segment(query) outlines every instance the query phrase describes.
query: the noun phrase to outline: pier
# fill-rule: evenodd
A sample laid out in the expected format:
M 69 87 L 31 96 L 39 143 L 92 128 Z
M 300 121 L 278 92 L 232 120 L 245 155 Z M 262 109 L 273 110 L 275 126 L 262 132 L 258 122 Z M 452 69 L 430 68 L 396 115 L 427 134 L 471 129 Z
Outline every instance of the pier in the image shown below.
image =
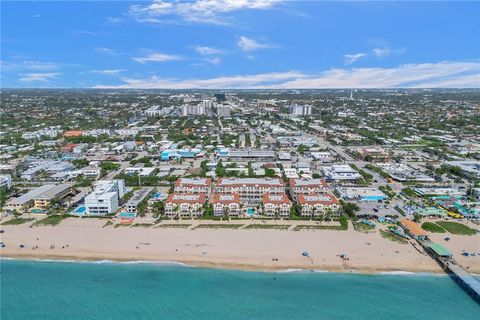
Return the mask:
M 476 302 L 480 304 L 480 281 L 479 277 L 474 276 L 462 267 L 454 262 L 446 262 L 446 270 L 453 279 L 473 298 Z
M 425 239 L 424 241 L 418 241 L 420 244 L 431 257 L 437 261 L 437 262 L 454 281 L 478 303 L 480 304 L 480 277 L 475 276 L 457 263 L 450 252 L 441 246 Z

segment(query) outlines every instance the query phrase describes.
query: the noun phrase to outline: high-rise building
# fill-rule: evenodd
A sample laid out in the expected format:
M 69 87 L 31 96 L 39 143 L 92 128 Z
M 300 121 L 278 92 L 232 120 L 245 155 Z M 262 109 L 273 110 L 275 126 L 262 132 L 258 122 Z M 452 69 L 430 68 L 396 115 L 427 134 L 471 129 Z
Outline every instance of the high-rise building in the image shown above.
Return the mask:
M 182 114 L 183 116 L 194 115 L 203 115 L 206 113 L 206 109 L 204 104 L 202 102 L 201 104 L 195 105 L 183 105 L 181 108 Z
M 289 113 L 295 116 L 302 116 L 311 115 L 312 113 L 312 106 L 310 105 L 292 105 L 290 106 L 289 107 Z
M 217 115 L 220 116 L 229 117 L 230 115 L 230 107 L 226 105 L 217 105 Z

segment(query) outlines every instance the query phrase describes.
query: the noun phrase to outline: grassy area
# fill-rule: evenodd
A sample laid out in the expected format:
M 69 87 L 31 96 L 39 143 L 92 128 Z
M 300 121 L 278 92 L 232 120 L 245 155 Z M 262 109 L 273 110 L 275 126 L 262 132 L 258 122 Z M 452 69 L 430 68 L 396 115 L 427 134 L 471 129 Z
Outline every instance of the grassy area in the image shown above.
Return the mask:
M 148 228 L 153 226 L 155 224 L 147 223 L 137 223 L 130 226 L 133 227 L 141 227 Z
M 441 227 L 435 223 L 429 222 L 425 222 L 420 226 L 425 230 L 434 233 L 444 233 L 446 232 L 445 229 Z
M 447 221 L 440 221 L 436 223 L 449 232 L 453 234 L 460 235 L 475 235 L 477 231 L 463 224 L 457 222 Z
M 382 237 L 391 241 L 396 242 L 402 244 L 407 244 L 408 242 L 407 240 L 391 232 L 380 230 L 380 233 Z
M 1 225 L 17 225 L 22 224 L 27 222 L 35 220 L 32 218 L 14 218 L 7 221 L 1 223 Z
M 243 226 L 243 224 L 200 224 L 193 229 L 237 229 Z
M 35 225 L 38 226 L 42 225 L 45 226 L 54 226 L 59 224 L 64 219 L 72 217 L 71 215 L 65 214 L 63 215 L 52 215 L 48 216 L 45 218 L 36 222 Z
M 271 229 L 282 230 L 286 230 L 292 225 L 275 225 L 257 224 L 251 224 L 244 228 L 245 229 Z
M 131 226 L 128 224 L 116 223 L 118 224 L 114 224 L 114 228 L 123 227 Z
M 110 221 L 107 221 L 103 227 L 104 228 L 108 226 L 114 225 L 113 224 L 113 222 L 109 220 Z
M 156 228 L 187 228 L 191 226 L 191 224 L 161 224 L 155 227 Z
M 354 231 L 355 230 L 359 232 L 366 233 L 374 232 L 373 231 L 375 230 L 375 226 L 370 225 L 360 222 L 353 222 Z
M 343 231 L 348 229 L 348 224 L 345 224 L 345 225 L 341 223 L 341 225 L 297 225 L 293 230 L 293 231 L 297 231 L 316 230 L 334 230 Z

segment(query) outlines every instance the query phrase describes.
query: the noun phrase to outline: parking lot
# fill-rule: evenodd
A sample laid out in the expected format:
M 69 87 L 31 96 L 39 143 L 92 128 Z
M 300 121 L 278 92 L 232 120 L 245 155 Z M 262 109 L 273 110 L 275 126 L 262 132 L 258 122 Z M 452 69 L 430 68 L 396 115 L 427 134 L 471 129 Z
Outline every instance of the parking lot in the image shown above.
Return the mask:
M 360 207 L 360 211 L 357 212 L 357 216 L 363 218 L 366 216 L 376 216 L 376 217 L 397 216 L 397 217 L 401 216 L 398 211 L 394 209 L 395 204 L 391 203 L 387 205 L 383 202 L 371 201 L 359 201 L 355 203 Z

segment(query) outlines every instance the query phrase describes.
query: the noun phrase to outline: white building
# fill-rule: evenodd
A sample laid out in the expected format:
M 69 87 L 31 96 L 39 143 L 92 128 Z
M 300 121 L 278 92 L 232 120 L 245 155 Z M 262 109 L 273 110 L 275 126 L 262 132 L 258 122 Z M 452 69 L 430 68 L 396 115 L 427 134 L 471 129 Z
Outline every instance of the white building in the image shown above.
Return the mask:
M 273 217 L 278 216 L 284 218 L 288 218 L 290 215 L 290 211 L 292 204 L 290 200 L 286 194 L 271 194 L 267 193 L 262 196 L 263 209 L 265 215 Z
M 85 197 L 86 215 L 104 215 L 114 213 L 118 210 L 119 206 L 119 201 L 123 196 L 125 192 L 125 186 L 123 180 L 103 180 L 96 182 L 94 190 L 90 194 Z
M 183 116 L 194 115 L 203 115 L 206 113 L 206 109 L 204 103 L 197 105 L 182 105 L 181 108 L 181 112 Z
M 127 212 L 133 213 L 137 213 L 137 209 L 140 203 L 147 197 L 150 192 L 150 190 L 146 188 L 142 188 L 134 193 L 132 197 L 128 200 L 124 207 Z
M 170 218 L 177 217 L 188 217 L 201 216 L 203 213 L 203 205 L 205 204 L 206 198 L 205 194 L 201 193 L 197 194 L 179 194 L 175 193 L 169 195 L 165 203 L 165 215 Z
M 348 165 L 332 165 L 334 166 L 326 167 L 324 169 L 324 174 L 328 181 L 329 180 L 355 180 L 361 178 L 362 178 L 361 174 L 357 171 L 352 168 Z
M 0 188 L 5 187 L 8 189 L 10 189 L 12 186 L 12 180 L 11 175 L 7 174 L 5 175 L 0 175 Z
M 153 105 L 155 106 L 152 106 L 146 110 L 145 111 L 145 115 L 149 117 L 153 117 L 160 116 L 162 113 L 160 107 L 157 105 Z
M 241 212 L 241 207 L 240 198 L 239 194 L 235 193 L 231 194 L 225 194 L 213 193 L 209 201 L 213 208 L 213 212 L 215 216 L 222 216 L 226 215 L 231 216 L 239 216 Z
M 181 194 L 186 193 L 190 193 L 194 194 L 203 193 L 209 196 L 211 191 L 211 184 L 212 182 L 210 178 L 193 177 L 195 178 L 181 178 L 177 179 L 174 185 L 174 192 Z
M 225 105 L 217 105 L 217 114 L 218 116 L 229 117 L 230 115 L 231 110 L 229 106 Z
M 322 179 L 298 179 L 291 178 L 289 181 L 289 187 L 290 195 L 295 202 L 298 194 L 322 194 L 328 192 L 328 188 L 326 182 Z
M 289 113 L 295 116 L 302 116 L 311 115 L 312 113 L 312 106 L 310 105 L 292 105 L 290 106 L 289 107 Z
M 306 217 L 316 217 L 322 214 L 327 214 L 333 216 L 338 216 L 340 207 L 339 201 L 331 194 L 324 194 L 320 195 L 314 194 L 298 194 L 298 203 L 301 207 L 301 216 Z

